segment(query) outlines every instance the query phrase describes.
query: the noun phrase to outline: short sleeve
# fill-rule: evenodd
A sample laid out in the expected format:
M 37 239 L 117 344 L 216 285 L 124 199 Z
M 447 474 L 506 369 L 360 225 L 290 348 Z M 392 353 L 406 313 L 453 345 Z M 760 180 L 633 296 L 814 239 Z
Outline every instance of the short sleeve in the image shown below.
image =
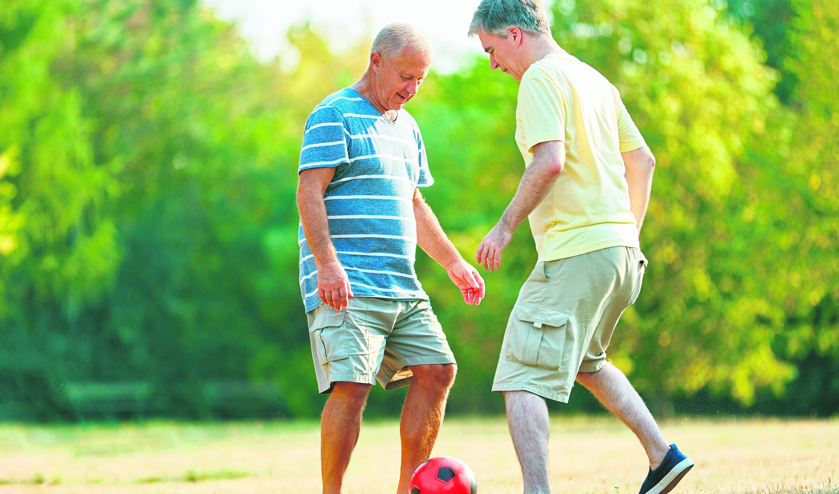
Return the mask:
M 434 181 L 429 169 L 426 151 L 422 137 L 419 128 L 415 128 L 415 134 L 417 139 L 419 163 L 419 176 L 417 184 L 417 188 L 427 187 L 433 185 Z
M 538 72 L 534 75 L 526 74 L 521 83 L 518 95 L 518 112 L 521 118 L 525 142 L 529 153 L 538 144 L 550 141 L 565 141 L 565 130 L 567 115 L 567 102 L 564 94 L 560 87 L 545 74 Z
M 624 153 L 638 149 L 646 145 L 646 142 L 628 112 L 620 97 L 620 95 L 615 87 L 614 90 L 617 105 L 619 142 L 620 153 Z
M 334 107 L 326 106 L 319 106 L 311 113 L 306 123 L 300 157 L 298 173 L 310 168 L 329 167 L 335 167 L 349 162 L 344 119 L 340 111 Z

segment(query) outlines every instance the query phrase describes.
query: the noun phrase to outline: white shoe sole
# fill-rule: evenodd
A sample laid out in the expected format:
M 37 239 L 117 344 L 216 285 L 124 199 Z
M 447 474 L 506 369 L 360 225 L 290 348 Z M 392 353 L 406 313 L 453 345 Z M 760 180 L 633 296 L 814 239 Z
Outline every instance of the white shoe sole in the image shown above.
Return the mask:
M 686 458 L 678 464 L 655 486 L 646 493 L 649 494 L 665 494 L 671 491 L 678 483 L 681 479 L 694 465 L 693 461 L 689 458 Z

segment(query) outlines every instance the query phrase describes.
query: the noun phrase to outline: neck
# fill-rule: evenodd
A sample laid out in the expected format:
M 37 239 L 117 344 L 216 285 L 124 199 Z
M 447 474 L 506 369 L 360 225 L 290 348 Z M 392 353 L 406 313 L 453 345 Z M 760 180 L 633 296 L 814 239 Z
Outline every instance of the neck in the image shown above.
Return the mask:
M 394 110 L 390 110 L 383 106 L 380 100 L 375 84 L 373 84 L 373 74 L 369 67 L 361 78 L 361 79 L 351 86 L 350 87 L 358 92 L 366 100 L 380 112 L 394 122 L 398 113 Z
M 527 60 L 527 67 L 549 55 L 556 54 L 565 54 L 567 52 L 561 48 L 549 33 L 544 33 L 536 36 L 528 36 L 523 39 L 528 41 L 525 47 L 525 60 Z

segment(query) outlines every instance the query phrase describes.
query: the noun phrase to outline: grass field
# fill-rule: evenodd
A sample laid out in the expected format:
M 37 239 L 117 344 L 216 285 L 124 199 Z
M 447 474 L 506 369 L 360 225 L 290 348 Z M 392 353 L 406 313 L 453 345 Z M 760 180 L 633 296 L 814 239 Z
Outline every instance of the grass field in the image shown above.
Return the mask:
M 140 425 L 30 426 L 0 424 L 0 494 L 23 493 L 248 493 L 319 494 L 319 424 L 312 422 L 269 422 L 218 424 L 189 424 L 154 422 Z M 839 492 L 839 421 L 721 420 L 677 419 L 663 425 L 665 436 L 693 458 L 697 465 L 674 492 L 710 494 L 717 493 Z M 552 419 L 551 458 L 554 493 L 636 493 L 646 472 L 645 456 L 632 435 L 613 418 L 559 417 Z M 467 462 L 475 472 L 481 494 L 522 493 L 520 475 L 504 418 L 455 418 L 446 421 L 434 455 L 456 456 Z M 365 422 L 345 483 L 349 494 L 394 494 L 399 456 L 398 423 L 394 421 Z

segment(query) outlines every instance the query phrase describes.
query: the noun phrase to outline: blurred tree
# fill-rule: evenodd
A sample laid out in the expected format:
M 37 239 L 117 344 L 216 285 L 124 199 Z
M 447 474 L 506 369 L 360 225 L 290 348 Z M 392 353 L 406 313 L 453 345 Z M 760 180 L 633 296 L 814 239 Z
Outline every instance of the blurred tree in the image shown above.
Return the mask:
M 53 71 L 54 60 L 72 56 L 74 45 L 64 18 L 74 12 L 72 1 L 6 1 L 0 15 L 0 125 L 0 279 L 0 324 L 12 323 L 31 330 L 38 326 L 43 307 L 60 306 L 62 315 L 72 324 L 86 303 L 96 300 L 109 285 L 120 258 L 115 225 L 106 212 L 107 203 L 119 192 L 113 169 L 98 164 L 93 157 L 88 121 L 83 115 L 79 92 Z
M 799 78 L 798 73 L 788 68 L 785 62 L 790 55 L 793 46 L 788 34 L 793 31 L 796 17 L 791 0 L 727 0 L 728 7 L 724 15 L 732 16 L 740 20 L 748 31 L 752 32 L 752 39 L 757 37 L 766 53 L 766 65 L 779 71 L 780 78 L 773 91 L 781 102 L 787 105 L 791 103 Z
M 775 357 L 771 347 L 772 338 L 783 330 L 784 310 L 767 294 L 766 286 L 778 273 L 768 269 L 777 235 L 784 235 L 784 225 L 768 214 L 759 217 L 760 228 L 754 227 L 757 214 L 748 208 L 748 192 L 754 182 L 772 173 L 748 162 L 746 145 L 764 141 L 768 117 L 779 109 L 772 91 L 777 75 L 762 64 L 765 55 L 749 41 L 735 18 L 724 16 L 725 3 L 687 0 L 671 4 L 665 13 L 653 2 L 596 2 L 577 9 L 571 1 L 557 3 L 557 38 L 571 51 L 600 70 L 620 88 L 624 101 L 657 157 L 658 166 L 647 220 L 641 243 L 651 262 L 645 281 L 645 292 L 636 306 L 627 311 L 616 350 L 615 362 L 631 374 L 636 387 L 654 396 L 654 404 L 659 413 L 669 410 L 667 396 L 675 390 L 691 393 L 705 387 L 730 394 L 745 405 L 753 401 L 756 387 L 771 386 L 780 394 L 783 384 L 793 377 L 793 368 Z
M 767 270 L 762 257 L 752 255 L 753 244 L 767 241 L 767 234 L 783 234 L 782 225 L 745 235 L 743 215 L 744 181 L 761 171 L 746 162 L 746 144 L 763 138 L 767 117 L 779 107 L 772 93 L 776 73 L 762 65 L 764 54 L 748 40 L 737 20 L 720 15 L 726 5 L 687 0 L 664 6 L 655 2 L 603 0 L 581 4 L 566 0 L 554 4 L 554 34 L 562 47 L 595 67 L 618 86 L 634 118 L 659 160 L 651 207 L 641 243 L 651 261 L 641 302 L 627 312 L 612 355 L 616 363 L 631 375 L 640 390 L 654 394 L 658 412 L 669 409 L 667 396 L 675 390 L 694 392 L 707 386 L 731 394 L 744 404 L 752 403 L 756 387 L 773 386 L 779 393 L 783 384 L 793 377 L 793 367 L 775 358 L 770 343 L 784 324 L 784 308 L 772 304 L 763 284 L 777 272 Z M 446 227 L 465 232 L 456 238 L 468 256 L 489 229 L 513 193 L 522 171 L 513 139 L 516 85 L 496 74 L 488 77 L 487 63 L 430 88 L 412 107 L 424 132 L 437 171 L 438 184 L 426 193 Z M 443 307 L 441 318 L 477 370 L 471 389 L 487 389 L 504 323 L 517 291 L 535 259 L 531 240 L 520 240 L 507 249 L 509 275 L 487 274 L 491 297 L 501 294 L 501 301 L 475 315 L 454 307 Z M 464 364 L 458 382 L 471 380 L 472 370 Z M 457 404 L 458 391 L 451 398 Z
M 839 94 L 836 89 L 836 78 L 839 73 L 839 6 L 834 2 L 796 0 L 793 5 L 797 19 L 789 36 L 793 49 L 785 64 L 799 79 L 798 90 L 794 96 L 794 106 L 800 110 L 787 121 L 780 124 L 785 139 L 782 146 L 770 156 L 775 165 L 771 187 L 782 192 L 773 198 L 779 203 L 776 212 L 790 219 L 781 240 L 787 248 L 776 284 L 771 287 L 777 301 L 784 307 L 787 317 L 787 330 L 779 340 L 779 353 L 797 363 L 812 358 L 824 362 L 825 374 L 839 363 L 839 234 L 839 199 L 837 195 L 837 178 L 839 174 Z M 824 384 L 824 398 L 839 396 L 839 381 Z
M 151 381 L 155 386 L 151 407 L 167 416 L 206 417 L 212 412 L 200 389 L 206 380 L 273 380 L 283 389 L 285 414 L 315 417 L 324 401 L 316 392 L 307 332 L 297 281 L 296 169 L 304 122 L 312 108 L 329 93 L 353 83 L 365 69 L 369 39 L 334 54 L 313 27 L 297 25 L 288 35 L 301 60 L 293 71 L 256 61 L 236 31 L 193 0 L 6 0 L 0 18 L 0 417 L 51 419 L 74 416 L 60 385 L 66 380 Z M 836 170 L 837 166 L 837 5 L 819 0 L 759 0 L 751 16 L 745 2 L 597 0 L 584 4 L 562 0 L 553 4 L 555 35 L 561 45 L 614 81 L 659 161 L 652 201 L 641 243 L 651 262 L 641 302 L 626 313 L 610 356 L 664 412 L 671 397 L 699 397 L 736 408 L 752 403 L 758 412 L 825 413 L 839 397 L 839 384 L 829 377 L 839 361 Z M 515 192 L 523 167 L 514 139 L 517 82 L 488 70 L 488 61 L 480 58 L 452 76 L 432 73 L 408 108 L 421 124 L 436 184 L 423 192 L 467 260 Z M 481 307 L 465 307 L 442 269 L 420 253 L 417 268 L 461 365 L 449 409 L 466 412 L 500 411 L 504 401 L 489 392 L 504 326 L 519 289 L 537 259 L 529 230 L 521 227 L 505 255 L 505 269 L 485 274 L 489 295 Z M 397 414 L 402 394 L 375 392 L 369 407 L 372 414 Z M 798 402 L 793 406 L 778 397 L 798 368 Z M 575 397 L 568 409 L 589 409 L 594 401 Z M 748 38 L 753 33 L 764 39 L 768 56 Z

